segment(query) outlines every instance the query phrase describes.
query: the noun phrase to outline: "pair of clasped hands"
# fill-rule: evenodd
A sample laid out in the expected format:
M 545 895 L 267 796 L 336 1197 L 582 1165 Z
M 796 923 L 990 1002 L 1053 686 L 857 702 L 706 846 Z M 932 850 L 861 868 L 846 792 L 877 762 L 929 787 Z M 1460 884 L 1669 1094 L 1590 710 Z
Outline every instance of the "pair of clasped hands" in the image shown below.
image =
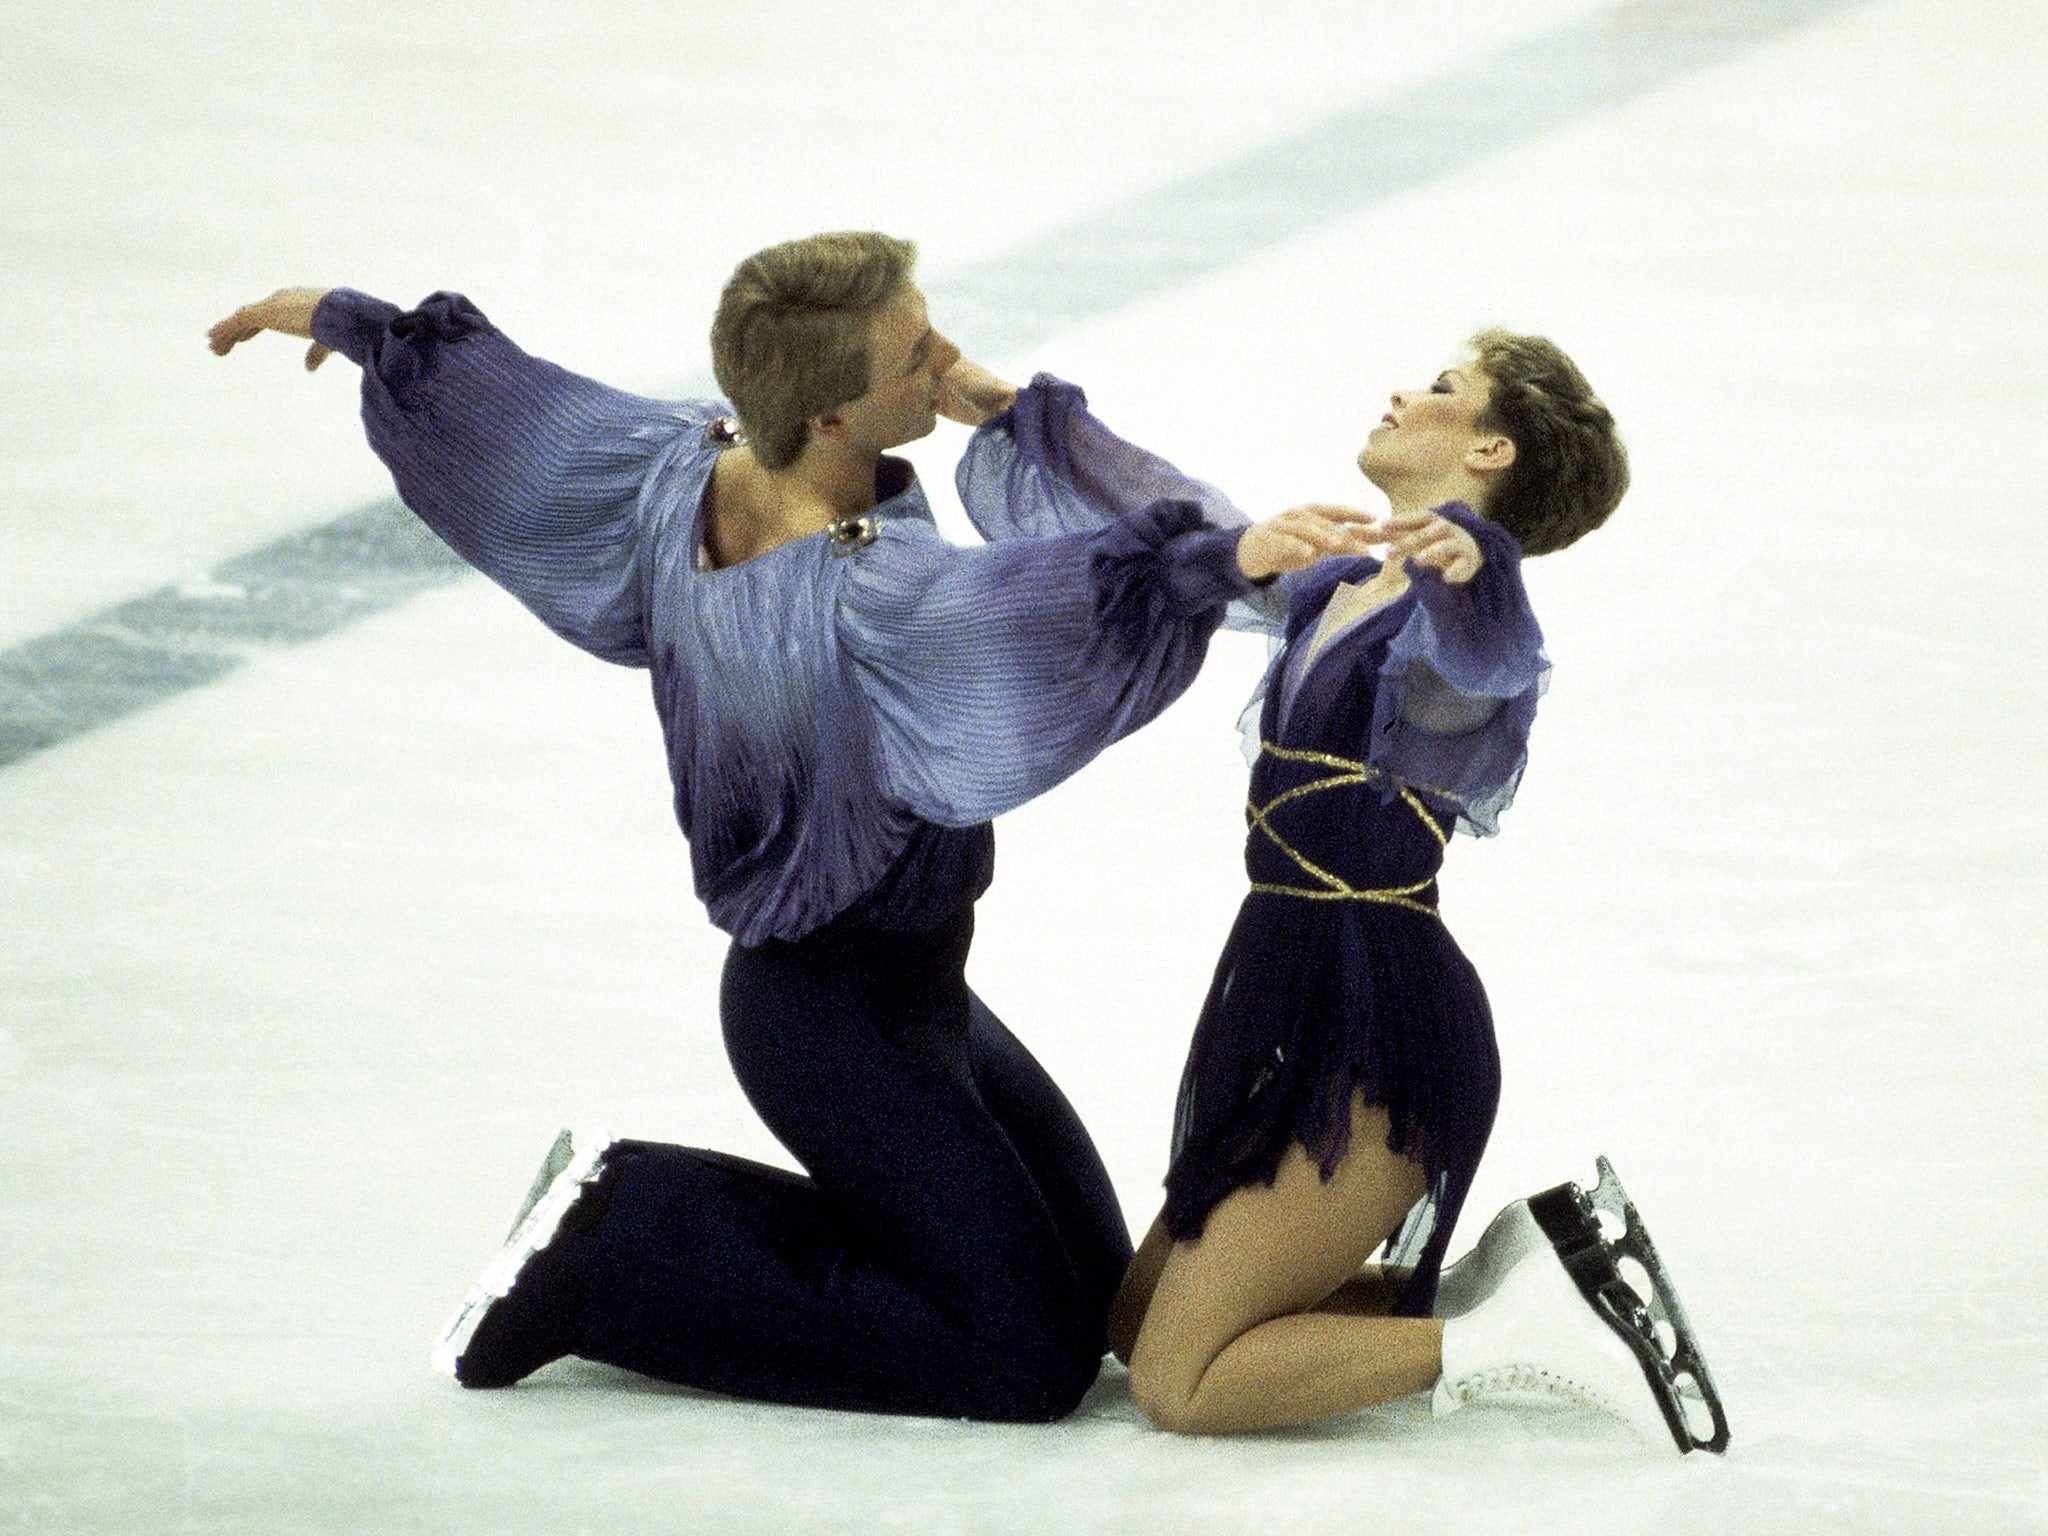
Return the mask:
M 1484 559 L 1470 532 L 1431 511 L 1402 511 L 1378 517 L 1359 508 L 1317 503 L 1292 508 L 1246 529 L 1237 546 L 1237 564 L 1247 579 L 1259 582 L 1305 567 L 1327 556 L 1358 556 L 1384 546 L 1386 567 L 1400 573 L 1408 562 L 1438 570 L 1446 582 L 1460 585 L 1478 572 Z M 241 307 L 209 329 L 209 345 L 219 356 L 266 330 L 311 340 L 313 314 L 326 288 L 282 288 L 267 298 Z M 966 399 L 987 393 L 987 387 L 1001 382 L 963 357 L 946 380 L 948 393 Z M 332 350 L 314 340 L 304 359 L 308 371 L 318 368 Z
M 1401 511 L 1378 517 L 1361 509 L 1329 504 L 1306 504 L 1249 526 L 1238 544 L 1238 563 L 1247 578 L 1256 581 L 1303 568 L 1326 556 L 1357 556 L 1385 546 L 1384 567 L 1394 588 L 1404 587 L 1407 562 L 1437 570 L 1446 582 L 1455 585 L 1469 581 L 1483 565 L 1483 556 L 1471 532 L 1432 511 Z

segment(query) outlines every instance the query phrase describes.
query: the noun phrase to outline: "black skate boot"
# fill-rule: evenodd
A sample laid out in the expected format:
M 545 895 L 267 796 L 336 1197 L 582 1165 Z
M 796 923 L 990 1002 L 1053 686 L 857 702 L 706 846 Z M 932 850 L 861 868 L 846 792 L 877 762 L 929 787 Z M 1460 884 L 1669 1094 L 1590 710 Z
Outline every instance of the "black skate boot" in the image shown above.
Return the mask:
M 521 1207 L 506 1242 L 471 1289 L 435 1344 L 432 1366 L 469 1388 L 503 1388 L 573 1351 L 570 1324 L 582 1301 L 584 1265 L 578 1236 L 602 1214 L 603 1194 L 592 1189 L 601 1177 L 613 1139 L 599 1134 L 574 1137 L 567 1129 L 557 1137 Z
M 1550 1240 L 1561 1262 L 1597 1315 L 1633 1353 L 1680 1451 L 1725 1452 L 1730 1433 L 1722 1402 L 1675 1289 L 1638 1213 L 1606 1157 L 1597 1158 L 1598 1182 L 1591 1194 L 1569 1182 L 1529 1198 L 1528 1209 Z M 1641 1282 L 1629 1272 L 1640 1270 Z

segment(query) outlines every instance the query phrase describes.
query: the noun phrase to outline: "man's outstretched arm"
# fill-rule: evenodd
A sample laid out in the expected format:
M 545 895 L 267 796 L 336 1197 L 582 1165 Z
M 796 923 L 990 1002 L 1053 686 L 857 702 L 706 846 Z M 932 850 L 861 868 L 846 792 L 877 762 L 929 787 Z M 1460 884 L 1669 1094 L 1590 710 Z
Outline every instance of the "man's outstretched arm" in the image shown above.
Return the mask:
M 509 591 L 559 634 L 602 657 L 634 666 L 647 663 L 642 590 L 637 565 L 640 495 L 657 456 L 709 416 L 709 406 L 690 408 L 627 394 L 523 352 L 460 294 L 434 293 L 409 312 L 351 288 L 287 288 L 237 310 L 209 331 L 210 346 L 219 355 L 267 330 L 311 340 L 308 368 L 336 350 L 362 366 L 362 418 L 370 445 L 389 468 L 404 502 L 462 557 Z

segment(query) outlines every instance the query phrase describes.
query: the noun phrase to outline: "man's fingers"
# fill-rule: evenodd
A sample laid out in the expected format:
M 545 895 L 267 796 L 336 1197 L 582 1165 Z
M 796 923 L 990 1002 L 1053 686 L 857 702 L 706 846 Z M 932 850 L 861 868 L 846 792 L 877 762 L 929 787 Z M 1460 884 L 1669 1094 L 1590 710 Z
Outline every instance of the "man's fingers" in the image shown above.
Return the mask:
M 315 371 L 331 353 L 332 349 L 322 343 L 314 342 L 308 349 L 305 359 L 305 367 L 308 372 Z
M 289 288 L 278 290 L 262 300 L 241 306 L 209 330 L 209 343 L 216 354 L 224 355 L 236 345 L 267 330 L 311 340 L 313 316 L 322 297 L 331 290 L 316 288 Z M 308 367 L 318 365 L 309 361 Z
M 256 332 L 241 323 L 242 310 L 215 323 L 208 331 L 210 348 L 218 355 L 225 355 L 238 343 L 248 338 Z
M 261 305 L 244 305 L 209 329 L 209 340 L 213 350 L 223 356 L 236 345 L 255 337 L 268 327 Z

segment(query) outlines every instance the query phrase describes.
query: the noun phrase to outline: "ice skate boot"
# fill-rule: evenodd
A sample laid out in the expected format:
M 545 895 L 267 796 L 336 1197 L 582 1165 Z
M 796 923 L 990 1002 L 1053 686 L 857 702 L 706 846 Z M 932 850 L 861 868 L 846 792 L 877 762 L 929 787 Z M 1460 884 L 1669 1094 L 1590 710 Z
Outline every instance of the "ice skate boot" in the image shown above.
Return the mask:
M 1590 1195 L 1570 1182 L 1530 1198 L 1528 1208 L 1587 1303 L 1635 1359 L 1679 1451 L 1725 1451 L 1730 1436 L 1726 1415 L 1698 1343 L 1670 1278 L 1635 1208 L 1606 1157 L 1597 1157 L 1598 1182 Z
M 613 1137 L 562 1131 L 554 1142 L 502 1248 L 486 1267 L 438 1338 L 431 1357 L 434 1368 L 470 1388 L 506 1387 L 572 1351 L 566 1329 L 581 1294 L 581 1267 L 573 1239 L 597 1215 L 587 1195 L 602 1173 Z
M 1620 1417 L 1651 1443 L 1661 1443 L 1668 1434 L 1660 1406 L 1631 1350 L 1587 1303 L 1553 1245 L 1540 1241 L 1527 1245 L 1486 1297 L 1461 1315 L 1444 1320 L 1442 1340 L 1442 1372 L 1432 1402 L 1438 1416 L 1452 1413 L 1471 1401 L 1540 1396 L 1589 1407 Z

